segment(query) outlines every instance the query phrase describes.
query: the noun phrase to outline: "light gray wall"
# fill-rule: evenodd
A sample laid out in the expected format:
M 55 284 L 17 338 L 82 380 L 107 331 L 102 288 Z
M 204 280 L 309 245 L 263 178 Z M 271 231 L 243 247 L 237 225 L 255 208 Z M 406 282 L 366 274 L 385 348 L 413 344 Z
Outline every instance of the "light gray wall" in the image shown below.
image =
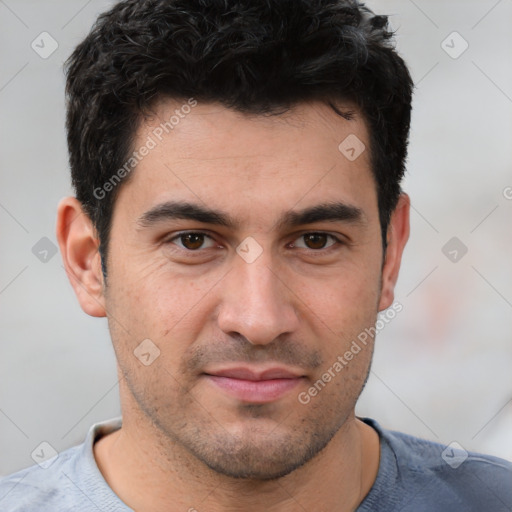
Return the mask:
M 357 414 L 374 417 L 387 427 L 448 443 L 456 441 L 465 448 L 496 454 L 512 460 L 512 347 L 511 343 L 512 291 L 511 253 L 512 173 L 512 33 L 509 28 L 512 17 L 512 0 L 488 0 L 373 0 L 367 4 L 380 13 L 391 14 L 391 25 L 399 31 L 397 47 L 407 61 L 416 84 L 408 173 L 403 187 L 412 198 L 412 235 L 404 257 L 396 298 L 404 309 L 379 333 L 372 375 L 361 399 Z M 110 1 L 53 1 L 1 0 L 0 5 L 0 107 L 1 111 L 0 264 L 0 308 L 1 322 L 0 371 L 0 476 L 33 464 L 30 453 L 44 440 L 60 451 L 82 441 L 91 424 L 120 414 L 115 360 L 105 320 L 87 317 L 80 309 L 69 284 L 58 253 L 43 263 L 35 254 L 54 247 L 56 206 L 60 198 L 71 193 L 64 130 L 64 80 L 61 65 L 90 27 L 96 16 L 110 5 Z M 467 247 L 467 253 L 456 262 L 449 261 L 442 249 L 453 236 Z M 40 53 L 51 50 L 51 41 L 38 36 L 47 31 L 59 45 L 55 52 L 43 59 L 30 46 L 34 39 Z M 456 30 L 469 46 L 458 58 L 453 58 L 464 46 Z

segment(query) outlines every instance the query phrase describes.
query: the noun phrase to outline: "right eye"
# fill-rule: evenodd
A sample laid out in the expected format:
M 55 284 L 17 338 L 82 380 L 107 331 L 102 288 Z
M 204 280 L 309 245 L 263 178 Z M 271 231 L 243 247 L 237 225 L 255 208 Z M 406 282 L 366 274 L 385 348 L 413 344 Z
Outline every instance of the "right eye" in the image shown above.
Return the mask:
M 204 233 L 200 232 L 182 232 L 173 237 L 174 238 L 169 239 L 167 243 L 172 243 L 176 245 L 182 249 L 189 251 L 197 251 L 201 249 L 205 249 L 214 247 L 215 243 L 211 237 Z M 202 247 L 206 240 L 211 241 L 207 247 Z

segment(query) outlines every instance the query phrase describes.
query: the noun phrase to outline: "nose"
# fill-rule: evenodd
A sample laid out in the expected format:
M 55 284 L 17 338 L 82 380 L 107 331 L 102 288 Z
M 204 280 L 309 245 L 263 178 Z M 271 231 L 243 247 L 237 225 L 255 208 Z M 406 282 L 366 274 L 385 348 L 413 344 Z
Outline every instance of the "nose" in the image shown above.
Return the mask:
M 294 332 L 297 328 L 299 320 L 294 303 L 294 295 L 288 284 L 276 268 L 271 267 L 272 263 L 262 255 L 254 262 L 248 263 L 238 257 L 232 269 L 225 277 L 222 299 L 219 308 L 218 320 L 219 328 L 228 335 L 241 335 L 254 345 L 265 345 L 270 343 L 281 335 Z

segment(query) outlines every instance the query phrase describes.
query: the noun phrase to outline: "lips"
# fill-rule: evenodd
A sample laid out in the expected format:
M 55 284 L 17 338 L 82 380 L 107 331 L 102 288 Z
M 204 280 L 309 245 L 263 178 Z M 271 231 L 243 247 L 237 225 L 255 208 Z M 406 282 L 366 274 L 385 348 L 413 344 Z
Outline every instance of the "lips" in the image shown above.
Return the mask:
M 251 403 L 265 403 L 276 401 L 298 385 L 303 380 L 304 376 L 296 371 L 282 367 L 273 367 L 264 369 L 260 369 L 247 367 L 234 367 L 207 371 L 204 375 L 208 381 L 223 392 L 241 401 Z
M 253 381 L 258 381 L 276 379 L 287 379 L 300 377 L 300 375 L 284 368 L 278 367 L 269 368 L 264 370 L 258 370 L 245 367 L 238 367 L 234 368 L 224 369 L 208 372 L 208 374 L 223 377 Z

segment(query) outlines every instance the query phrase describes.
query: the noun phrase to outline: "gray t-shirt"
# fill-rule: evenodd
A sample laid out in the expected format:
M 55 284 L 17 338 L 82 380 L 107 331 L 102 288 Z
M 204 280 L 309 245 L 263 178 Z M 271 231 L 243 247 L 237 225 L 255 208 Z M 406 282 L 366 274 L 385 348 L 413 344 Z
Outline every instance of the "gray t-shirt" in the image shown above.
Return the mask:
M 445 512 L 512 512 L 512 463 L 495 457 L 466 452 L 456 445 L 445 446 L 400 433 L 382 429 L 373 419 L 361 418 L 378 432 L 381 444 L 379 469 L 376 482 L 356 512 Z M 101 437 L 121 427 L 122 418 L 118 417 L 107 421 L 95 424 L 90 428 L 84 443 L 66 450 L 50 459 L 0 479 L 0 512 L 128 512 L 132 510 L 123 503 L 107 484 L 97 466 L 93 453 L 93 443 Z

